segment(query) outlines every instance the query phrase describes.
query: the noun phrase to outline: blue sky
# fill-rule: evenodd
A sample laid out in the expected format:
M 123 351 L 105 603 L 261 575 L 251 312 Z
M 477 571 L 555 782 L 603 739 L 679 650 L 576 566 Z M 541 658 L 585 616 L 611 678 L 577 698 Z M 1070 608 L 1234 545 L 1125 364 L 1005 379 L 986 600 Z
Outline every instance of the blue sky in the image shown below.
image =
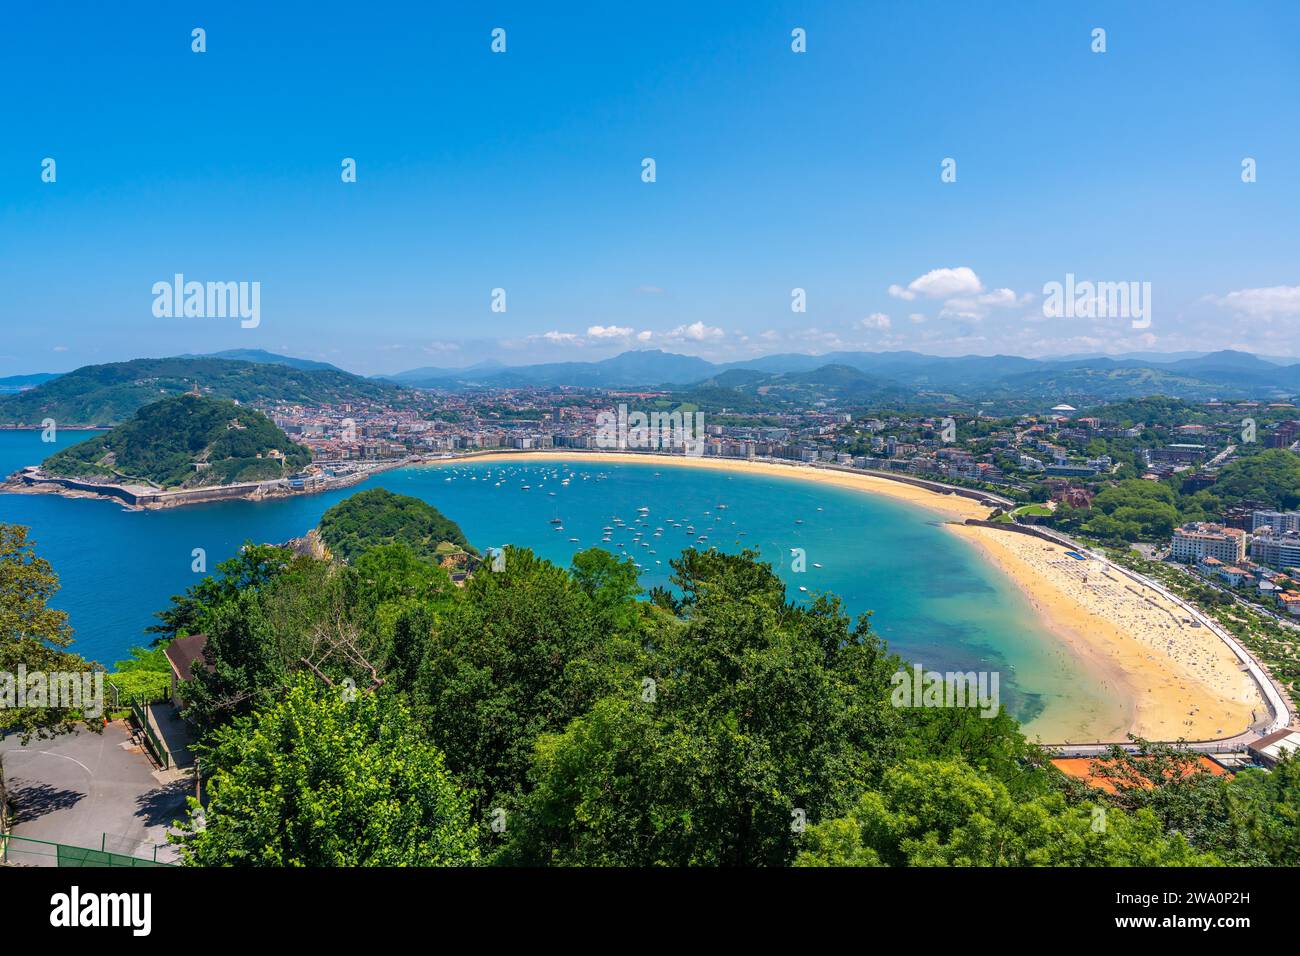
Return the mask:
M 941 355 L 1245 348 L 1273 355 L 1300 355 L 1300 8 L 1295 3 L 915 3 L 436 4 L 432 3 L 71 3 L 6 5 L 0 16 L 0 376 L 154 355 L 253 347 L 324 359 L 365 374 L 432 365 L 603 358 L 628 348 L 658 347 L 722 360 L 779 351 L 915 349 Z M 1042 286 L 1070 274 L 1093 280 L 1151 282 L 1152 323 L 1139 331 L 1126 319 L 1044 319 Z M 189 280 L 261 282 L 261 324 L 248 330 L 231 318 L 155 317 L 151 286 L 180 272 Z M 358 182 L 341 182 L 342 158 L 356 158 Z M 192 28 L 207 30 L 207 53 L 191 52 Z M 792 28 L 807 30 L 807 53 L 791 52 Z M 1256 159 L 1258 182 L 1241 182 L 1242 158 Z M 506 289 L 507 312 L 491 312 L 491 289 Z M 506 53 L 490 52 L 493 28 L 506 29 Z M 657 182 L 641 182 L 642 158 L 655 158 Z M 940 163 L 955 158 L 957 182 L 940 182 Z M 57 182 L 41 182 L 43 158 L 56 159 Z M 1091 52 L 1093 28 L 1106 29 L 1106 53 Z M 807 312 L 791 312 L 794 287 L 806 289 Z

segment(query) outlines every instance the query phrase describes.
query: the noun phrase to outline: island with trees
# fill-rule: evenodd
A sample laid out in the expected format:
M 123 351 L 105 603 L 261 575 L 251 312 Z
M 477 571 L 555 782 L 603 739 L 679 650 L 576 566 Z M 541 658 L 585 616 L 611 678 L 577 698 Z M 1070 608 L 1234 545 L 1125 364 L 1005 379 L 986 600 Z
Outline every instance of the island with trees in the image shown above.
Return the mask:
M 318 529 L 322 541 L 336 557 L 353 560 L 372 547 L 397 543 L 405 545 L 418 557 L 439 561 L 455 555 L 476 555 L 477 551 L 468 542 L 459 526 L 431 505 L 420 499 L 376 488 L 354 494 L 328 509 L 322 516 Z
M 38 466 L 29 466 L 9 476 L 0 491 L 62 494 L 71 497 L 114 498 L 133 508 L 160 508 L 239 498 L 256 499 L 329 490 L 352 485 L 378 470 L 401 462 L 336 463 L 327 469 L 312 464 L 312 450 L 293 441 L 262 412 L 225 400 L 194 394 L 167 397 L 140 409 L 126 421 L 104 433 L 54 453 Z

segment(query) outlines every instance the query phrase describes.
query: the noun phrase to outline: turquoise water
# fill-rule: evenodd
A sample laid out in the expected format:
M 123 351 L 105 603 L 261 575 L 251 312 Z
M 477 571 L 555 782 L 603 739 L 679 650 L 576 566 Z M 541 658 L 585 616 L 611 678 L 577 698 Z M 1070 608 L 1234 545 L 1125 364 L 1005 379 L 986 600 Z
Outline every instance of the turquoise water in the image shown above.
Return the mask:
M 873 628 L 902 656 L 934 670 L 1000 670 L 1003 703 L 1040 732 L 1082 733 L 1082 724 L 1108 709 L 1097 686 L 1047 633 L 1014 585 L 982 562 L 974 547 L 943 529 L 933 513 L 904 503 L 799 480 L 632 462 L 609 465 L 529 459 L 526 463 L 451 463 L 393 470 L 344 491 L 265 502 L 232 502 L 135 513 L 107 501 L 40 495 L 0 495 L 0 521 L 28 525 L 39 550 L 61 576 L 62 588 L 52 603 L 69 612 L 79 654 L 110 664 L 147 639 L 153 613 L 201 576 L 191 571 L 192 549 L 205 548 L 209 570 L 247 541 L 280 543 L 312 528 L 326 509 L 359 488 L 380 487 L 427 500 L 457 522 L 479 549 L 507 544 L 526 546 L 548 559 L 565 565 L 576 550 L 598 545 L 633 556 L 643 567 L 642 586 L 667 584 L 669 559 L 692 544 L 732 551 L 751 546 L 776 567 L 797 601 L 822 590 L 838 593 L 852 613 L 871 611 Z M 87 435 L 64 431 L 53 444 L 41 443 L 39 432 L 0 432 L 0 475 L 33 463 Z M 790 569 L 794 547 L 807 554 L 804 573 Z M 601 544 L 603 526 L 616 527 L 609 544 Z M 639 529 L 648 548 L 632 538 Z

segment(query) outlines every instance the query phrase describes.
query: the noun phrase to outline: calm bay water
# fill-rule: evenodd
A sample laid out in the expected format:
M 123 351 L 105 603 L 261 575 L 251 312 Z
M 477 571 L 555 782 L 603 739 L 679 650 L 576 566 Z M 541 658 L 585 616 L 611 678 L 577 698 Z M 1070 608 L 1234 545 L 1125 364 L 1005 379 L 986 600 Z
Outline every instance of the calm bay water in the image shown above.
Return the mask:
M 232 502 L 153 512 L 130 512 L 111 502 L 44 495 L 0 495 L 0 521 L 28 525 L 40 554 L 52 563 L 63 585 L 52 603 L 68 612 L 76 634 L 74 651 L 109 664 L 125 656 L 129 646 L 146 643 L 153 613 L 201 576 L 191 572 L 192 549 L 205 548 L 209 570 L 247 541 L 277 543 L 306 533 L 328 507 L 357 490 L 378 486 L 426 500 L 457 522 L 477 548 L 517 544 L 565 566 L 576 550 L 599 545 L 630 555 L 643 566 L 643 587 L 667 584 L 669 559 L 692 544 L 731 551 L 752 547 L 777 568 L 794 599 L 807 599 L 797 588 L 837 593 L 852 613 L 871 612 L 873 627 L 903 657 L 935 670 L 1000 670 L 1003 703 L 1035 732 L 1050 738 L 1082 739 L 1085 726 L 1112 718 L 1116 708 L 1043 627 L 1016 588 L 924 509 L 856 492 L 789 479 L 635 463 L 599 466 L 528 459 L 522 463 L 452 463 L 395 470 L 339 492 L 266 502 Z M 64 430 L 54 444 L 40 442 L 40 432 L 0 432 L 0 474 L 8 474 L 88 435 Z M 790 549 L 804 548 L 808 570 L 797 574 L 790 569 Z M 604 526 L 616 527 L 609 544 L 600 543 Z M 644 524 L 636 524 L 642 507 L 648 508 Z

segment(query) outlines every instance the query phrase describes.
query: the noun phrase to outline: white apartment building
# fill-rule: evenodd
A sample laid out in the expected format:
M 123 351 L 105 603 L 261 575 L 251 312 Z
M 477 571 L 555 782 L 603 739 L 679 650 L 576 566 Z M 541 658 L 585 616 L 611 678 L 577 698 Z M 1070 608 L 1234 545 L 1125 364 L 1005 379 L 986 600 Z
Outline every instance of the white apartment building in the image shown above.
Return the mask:
M 1279 533 L 1270 531 L 1266 524 L 1262 530 L 1253 534 L 1250 547 L 1251 558 L 1258 563 L 1275 568 L 1300 567 L 1300 533 L 1294 532 Z
M 1227 564 L 1237 564 L 1245 559 L 1246 533 L 1241 530 L 1203 522 L 1195 522 L 1174 530 L 1170 546 L 1170 558 L 1183 562 L 1193 562 L 1205 557 L 1213 557 Z

